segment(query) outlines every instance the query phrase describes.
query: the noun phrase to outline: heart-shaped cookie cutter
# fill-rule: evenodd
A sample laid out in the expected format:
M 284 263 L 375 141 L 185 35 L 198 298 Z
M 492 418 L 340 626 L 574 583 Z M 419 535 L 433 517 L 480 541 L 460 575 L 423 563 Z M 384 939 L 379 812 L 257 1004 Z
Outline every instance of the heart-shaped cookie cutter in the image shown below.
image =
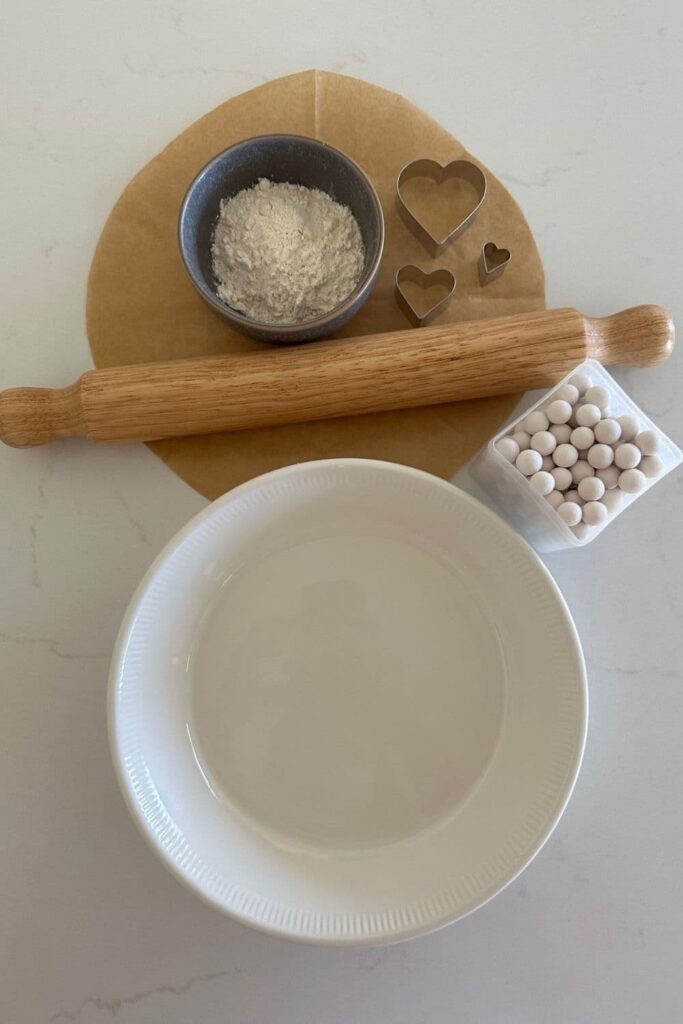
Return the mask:
M 505 248 L 499 248 L 493 241 L 488 241 L 483 245 L 479 262 L 479 275 L 480 283 L 482 287 L 488 284 L 501 276 L 510 262 L 511 258 L 511 254 L 509 250 Z
M 456 288 L 456 279 L 453 273 L 445 268 L 441 268 L 428 272 L 413 264 L 409 264 L 402 267 L 397 271 L 395 279 L 395 294 L 397 304 L 414 328 L 424 326 L 433 321 L 449 304 Z M 447 294 L 423 314 L 419 314 L 405 294 L 402 289 L 402 284 L 407 281 L 424 286 L 426 283 L 445 286 L 448 290 Z
M 473 222 L 486 196 L 487 186 L 486 176 L 478 166 L 470 161 L 459 159 L 443 165 L 429 158 L 421 158 L 408 163 L 400 172 L 397 179 L 397 203 L 400 215 L 411 231 L 433 257 L 438 256 L 444 248 L 460 236 Z M 455 227 L 440 239 L 432 235 L 422 224 L 405 203 L 401 191 L 406 182 L 418 177 L 427 177 L 439 184 L 453 178 L 462 180 L 473 186 L 476 191 L 478 199 L 476 205 Z

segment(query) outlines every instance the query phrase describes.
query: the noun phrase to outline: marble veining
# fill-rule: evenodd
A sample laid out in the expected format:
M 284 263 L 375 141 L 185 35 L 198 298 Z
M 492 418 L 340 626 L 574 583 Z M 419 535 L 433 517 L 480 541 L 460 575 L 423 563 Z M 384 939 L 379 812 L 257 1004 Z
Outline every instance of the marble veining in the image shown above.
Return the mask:
M 51 1015 L 49 1019 L 50 1024 L 77 1022 L 90 1008 L 114 1018 L 120 1015 L 122 1010 L 158 996 L 181 996 L 189 992 L 196 986 L 201 985 L 230 976 L 231 972 L 227 970 L 213 972 L 193 977 L 184 982 L 175 985 L 165 984 L 146 991 L 136 992 L 132 994 L 114 998 L 106 998 L 94 995 L 87 997 L 76 1010 L 61 1010 Z

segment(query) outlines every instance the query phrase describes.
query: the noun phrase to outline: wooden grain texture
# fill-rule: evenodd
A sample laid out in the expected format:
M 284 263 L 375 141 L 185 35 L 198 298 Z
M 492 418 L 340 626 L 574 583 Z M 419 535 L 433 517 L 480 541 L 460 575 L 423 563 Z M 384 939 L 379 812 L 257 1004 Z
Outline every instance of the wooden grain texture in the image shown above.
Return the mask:
M 217 152 L 247 136 L 270 132 L 296 132 L 322 139 L 346 152 L 361 165 L 377 189 L 386 217 L 386 245 L 377 285 L 358 314 L 339 334 L 346 337 L 412 329 L 393 298 L 395 272 L 404 263 L 417 263 L 427 271 L 444 266 L 457 276 L 456 295 L 438 322 L 445 324 L 543 309 L 544 277 L 540 256 L 522 210 L 492 171 L 487 170 L 489 192 L 473 226 L 434 261 L 402 222 L 396 208 L 396 176 L 403 165 L 425 154 L 445 163 L 463 157 L 474 159 L 457 139 L 402 96 L 347 76 L 319 71 L 307 71 L 271 82 L 227 101 L 185 130 L 134 177 L 116 204 L 102 232 L 92 263 L 87 300 L 87 328 L 94 364 L 98 367 L 257 351 L 263 346 L 231 329 L 198 297 L 183 271 L 176 240 L 178 210 L 186 188 L 200 167 Z M 151 449 L 184 480 L 209 499 L 261 473 L 302 460 L 338 457 L 366 457 L 403 463 L 449 478 L 509 414 L 519 396 L 509 395 L 422 407 L 151 442 Z M 483 242 L 492 239 L 510 248 L 514 257 L 501 279 L 485 288 L 480 287 L 477 266 Z M 414 200 L 443 215 L 458 216 L 459 193 L 430 188 L 430 182 L 415 182 Z
M 648 366 L 667 357 L 674 344 L 674 327 L 666 311 L 657 306 L 641 306 L 601 319 L 588 319 L 574 309 L 564 309 L 339 340 L 302 346 L 87 371 L 69 390 L 14 389 L 0 395 L 0 437 L 7 443 L 22 448 L 76 433 L 101 442 L 146 441 L 170 437 L 216 433 L 474 399 L 552 385 L 581 360 L 592 356 L 607 364 Z

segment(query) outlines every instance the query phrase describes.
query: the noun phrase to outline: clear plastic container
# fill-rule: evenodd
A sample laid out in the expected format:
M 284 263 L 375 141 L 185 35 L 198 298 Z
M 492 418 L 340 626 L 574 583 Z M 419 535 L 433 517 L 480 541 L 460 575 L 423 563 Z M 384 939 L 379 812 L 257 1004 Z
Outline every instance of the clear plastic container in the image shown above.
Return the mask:
M 584 546 L 591 541 L 619 515 L 645 493 L 683 460 L 683 452 L 644 414 L 603 367 L 596 360 L 587 360 L 577 366 L 562 380 L 490 440 L 473 459 L 468 467 L 470 474 L 503 517 L 540 553 Z M 603 524 L 592 526 L 583 525 L 577 532 L 565 523 L 544 497 L 538 494 L 531 486 L 527 478 L 496 449 L 496 442 L 521 427 L 521 423 L 531 411 L 545 408 L 555 396 L 555 392 L 577 373 L 585 373 L 593 384 L 605 387 L 610 394 L 609 416 L 614 417 L 630 414 L 638 419 L 641 430 L 652 430 L 659 439 L 659 456 L 663 465 L 658 476 L 646 480 L 645 488 L 637 494 L 622 493 L 620 506 L 610 513 Z

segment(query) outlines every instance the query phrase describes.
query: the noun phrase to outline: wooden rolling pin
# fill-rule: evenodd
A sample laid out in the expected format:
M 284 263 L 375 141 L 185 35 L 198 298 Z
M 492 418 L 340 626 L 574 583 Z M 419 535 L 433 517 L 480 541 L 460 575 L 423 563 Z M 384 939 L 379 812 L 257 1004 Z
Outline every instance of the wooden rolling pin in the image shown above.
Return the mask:
M 499 318 L 465 322 L 237 354 L 89 370 L 72 386 L 59 390 L 32 388 L 13 388 L 0 394 L 0 439 L 14 447 L 30 447 L 68 436 L 82 436 L 98 442 L 129 442 L 235 430 L 472 399 L 552 385 L 584 358 L 593 357 L 605 364 L 644 366 L 656 364 L 670 354 L 674 343 L 674 326 L 667 312 L 656 305 L 642 305 L 602 319 L 590 319 L 573 309 L 550 310 Z

